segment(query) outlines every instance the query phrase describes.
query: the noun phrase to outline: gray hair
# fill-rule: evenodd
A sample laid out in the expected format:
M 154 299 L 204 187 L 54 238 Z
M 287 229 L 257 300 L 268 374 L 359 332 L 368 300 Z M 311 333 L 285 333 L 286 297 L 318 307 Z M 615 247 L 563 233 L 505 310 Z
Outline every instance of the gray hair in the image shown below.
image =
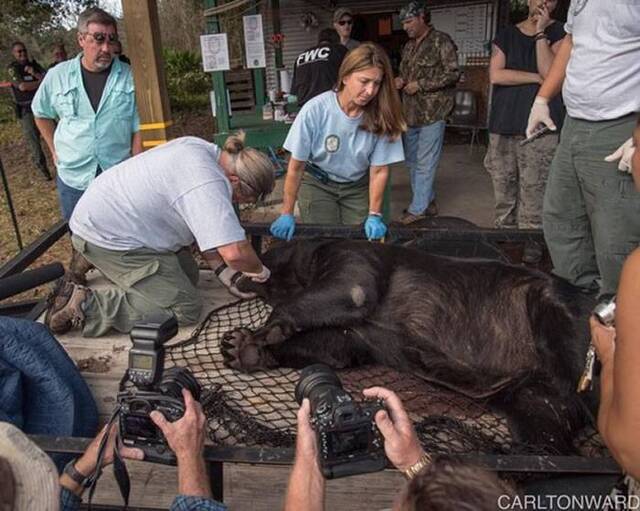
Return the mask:
M 267 195 L 271 193 L 275 185 L 275 166 L 269 157 L 258 149 L 244 146 L 245 134 L 242 130 L 226 139 L 223 150 L 233 156 L 234 166 L 234 173 L 239 179 L 242 187 L 248 195 L 255 196 L 258 201 L 263 200 Z
M 91 23 L 95 23 L 109 26 L 112 26 L 117 29 L 117 23 L 114 17 L 102 9 L 96 7 L 92 7 L 83 11 L 79 16 L 77 26 L 78 33 L 86 33 L 88 29 L 88 25 Z

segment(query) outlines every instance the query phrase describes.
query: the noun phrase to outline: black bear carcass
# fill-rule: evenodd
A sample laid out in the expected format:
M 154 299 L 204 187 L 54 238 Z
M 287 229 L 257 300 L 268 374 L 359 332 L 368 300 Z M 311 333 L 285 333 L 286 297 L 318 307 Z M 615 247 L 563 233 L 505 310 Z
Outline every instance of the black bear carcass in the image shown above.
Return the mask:
M 575 392 L 589 342 L 588 317 L 594 300 L 558 278 L 526 268 L 494 261 L 433 256 L 416 249 L 348 240 L 294 242 L 272 249 L 261 257 L 273 274 L 265 285 L 244 282 L 246 291 L 255 291 L 274 307 L 265 325 L 255 331 L 242 328 L 226 333 L 221 346 L 227 366 L 244 371 L 282 367 L 300 368 L 321 361 L 337 369 L 370 364 L 382 364 L 439 384 L 504 410 L 519 441 L 553 447 L 558 453 L 572 453 L 575 433 L 584 426 L 589 416 Z

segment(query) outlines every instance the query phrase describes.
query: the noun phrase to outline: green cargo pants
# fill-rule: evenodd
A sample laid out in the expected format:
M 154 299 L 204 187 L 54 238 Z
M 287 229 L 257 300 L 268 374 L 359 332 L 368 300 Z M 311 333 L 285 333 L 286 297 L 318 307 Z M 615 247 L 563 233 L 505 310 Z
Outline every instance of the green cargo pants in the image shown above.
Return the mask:
M 348 183 L 339 183 L 331 180 L 326 184 L 306 173 L 303 177 L 298 196 L 301 219 L 302 223 L 342 225 L 354 225 L 363 223 L 368 216 L 369 200 L 369 174 L 357 181 Z
M 616 120 L 593 122 L 566 117 L 559 145 L 552 163 L 544 199 L 543 212 L 543 229 L 556 274 L 583 288 L 597 290 L 600 284 L 600 294 L 616 292 L 622 265 L 628 254 L 640 245 L 640 194 L 635 189 L 632 176 L 617 169 L 617 163 L 604 162 L 604 158 L 613 152 L 631 136 L 637 119 L 637 113 Z
M 196 289 L 199 273 L 198 266 L 188 248 L 183 249 L 176 253 L 168 252 L 158 252 L 148 249 L 138 249 L 126 251 L 114 251 L 98 247 L 73 234 L 72 239 L 73 247 L 84 257 L 103 273 L 116 287 L 95 290 L 85 305 L 85 322 L 83 330 L 83 337 L 96 337 L 106 334 L 111 328 L 124 333 L 129 332 L 135 324 L 151 314 L 165 313 L 168 317 L 173 314 L 180 325 L 195 323 L 199 318 L 203 306 Z

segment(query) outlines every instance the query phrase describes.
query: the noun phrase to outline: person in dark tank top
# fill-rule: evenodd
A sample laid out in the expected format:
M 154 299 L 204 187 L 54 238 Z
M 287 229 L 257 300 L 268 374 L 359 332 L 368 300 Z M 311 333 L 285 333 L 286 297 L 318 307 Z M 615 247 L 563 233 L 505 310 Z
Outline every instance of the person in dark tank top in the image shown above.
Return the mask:
M 550 165 L 557 145 L 564 112 L 564 108 L 560 95 L 550 103 L 551 115 L 558 129 L 524 145 L 519 144 L 524 138 L 529 113 L 539 87 L 549 71 L 554 57 L 565 34 L 562 24 L 551 18 L 559 0 L 528 0 L 528 17 L 520 23 L 504 27 L 493 40 L 490 67 L 490 79 L 494 88 L 489 123 L 489 145 L 484 164 L 493 181 L 495 200 L 495 227 L 503 228 L 540 229 L 542 225 L 542 207 L 544 191 Z M 525 246 L 523 262 L 534 263 L 540 260 L 543 248 L 531 242 Z

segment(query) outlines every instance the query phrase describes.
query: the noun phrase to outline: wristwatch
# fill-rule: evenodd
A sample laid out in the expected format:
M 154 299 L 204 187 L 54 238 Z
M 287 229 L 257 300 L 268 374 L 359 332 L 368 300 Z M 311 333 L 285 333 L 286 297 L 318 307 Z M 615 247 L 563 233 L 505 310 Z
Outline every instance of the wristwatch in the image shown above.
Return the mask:
M 75 468 L 75 464 L 79 458 L 75 458 L 68 462 L 62 471 L 76 483 L 83 488 L 87 488 L 90 486 L 92 477 L 91 475 L 85 476 Z
M 406 479 L 409 480 L 413 479 L 422 469 L 431 463 L 432 459 L 430 455 L 425 452 L 416 463 L 411 466 L 403 471 L 402 471 Z

